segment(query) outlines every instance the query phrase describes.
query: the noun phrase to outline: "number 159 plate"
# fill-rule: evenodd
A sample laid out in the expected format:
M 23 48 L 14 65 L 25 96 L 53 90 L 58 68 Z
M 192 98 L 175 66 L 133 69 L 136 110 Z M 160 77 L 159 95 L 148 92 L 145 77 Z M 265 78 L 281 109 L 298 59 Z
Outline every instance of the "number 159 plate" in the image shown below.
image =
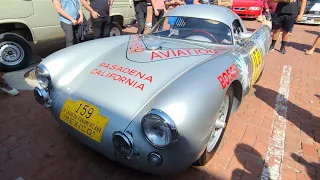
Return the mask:
M 87 136 L 99 143 L 101 142 L 101 138 L 104 130 L 109 120 L 108 118 L 100 115 L 99 112 L 99 108 L 93 105 L 82 100 L 79 100 L 75 102 L 69 99 L 67 99 L 61 110 L 60 115 L 60 119 Z

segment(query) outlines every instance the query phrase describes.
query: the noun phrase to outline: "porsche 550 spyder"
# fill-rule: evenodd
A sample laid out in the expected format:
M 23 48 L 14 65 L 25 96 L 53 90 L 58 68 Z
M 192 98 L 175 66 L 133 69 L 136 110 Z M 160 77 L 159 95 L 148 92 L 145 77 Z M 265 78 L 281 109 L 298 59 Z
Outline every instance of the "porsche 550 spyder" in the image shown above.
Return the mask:
M 215 153 L 226 128 L 230 114 L 237 110 L 243 98 L 262 75 L 265 63 L 265 59 L 271 39 L 270 27 L 263 25 L 253 32 L 249 32 L 239 16 L 230 9 L 213 5 L 185 5 L 171 10 L 153 27 L 150 33 L 143 35 L 125 35 L 94 40 L 81 43 L 61 50 L 52 54 L 43 60 L 36 68 L 35 72 L 39 85 L 34 90 L 35 99 L 46 108 L 51 111 L 53 116 L 72 135 L 91 148 L 103 154 L 109 159 L 116 161 L 135 169 L 155 174 L 166 174 L 178 172 L 183 170 L 191 165 L 205 165 Z

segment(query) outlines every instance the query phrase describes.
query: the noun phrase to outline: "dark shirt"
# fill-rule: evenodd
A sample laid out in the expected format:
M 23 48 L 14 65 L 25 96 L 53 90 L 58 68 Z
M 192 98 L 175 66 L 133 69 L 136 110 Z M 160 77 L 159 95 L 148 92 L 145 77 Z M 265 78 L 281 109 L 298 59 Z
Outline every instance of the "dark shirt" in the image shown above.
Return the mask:
M 109 15 L 109 1 L 107 0 L 90 0 L 90 5 L 94 11 L 98 12 L 100 15 L 100 17 L 108 17 Z
M 299 13 L 299 8 L 300 0 L 295 0 L 291 3 L 278 2 L 278 4 L 276 8 L 276 11 L 274 12 L 279 13 L 289 14 L 298 15 Z

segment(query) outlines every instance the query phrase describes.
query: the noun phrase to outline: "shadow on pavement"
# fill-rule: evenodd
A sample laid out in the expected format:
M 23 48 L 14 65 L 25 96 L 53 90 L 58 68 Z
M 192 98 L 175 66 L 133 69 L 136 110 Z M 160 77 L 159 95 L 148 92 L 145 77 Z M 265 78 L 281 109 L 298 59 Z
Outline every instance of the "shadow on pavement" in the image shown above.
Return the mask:
M 241 175 L 241 179 L 246 179 L 244 180 L 251 179 L 261 179 L 261 174 L 263 170 L 264 160 L 263 156 L 255 149 L 251 146 L 247 144 L 241 143 L 240 143 L 236 145 L 235 156 L 244 169 L 234 169 L 232 173 L 232 178 L 230 179 L 237 179 L 239 174 Z M 246 161 L 246 160 L 248 157 L 244 154 L 248 152 L 243 150 L 243 149 L 250 150 L 248 149 L 252 149 L 250 153 L 247 154 L 254 154 L 256 158 L 251 158 L 251 161 Z
M 317 167 L 319 167 L 319 164 L 314 162 L 309 162 L 305 159 L 303 157 L 299 156 L 296 154 L 292 153 L 291 156 L 296 162 L 305 166 L 306 171 L 307 175 L 306 173 L 305 176 L 309 176 L 311 178 L 309 179 L 314 179 L 311 174 L 314 174 L 313 169 L 308 166 Z M 308 177 L 304 177 L 307 179 L 308 179 Z
M 320 125 L 320 117 L 317 117 L 307 110 L 302 108 L 287 100 L 287 117 L 283 117 L 292 123 L 306 134 L 315 141 L 320 142 L 320 141 L 316 141 L 320 139 L 320 138 L 315 136 L 316 133 L 315 133 L 313 128 L 315 128 Z M 277 97 L 278 93 L 272 90 L 258 85 L 254 85 L 253 87 L 257 90 L 254 92 L 255 96 L 263 101 L 268 105 L 273 108 L 274 108 L 275 104 L 275 100 L 273 97 Z M 270 97 L 272 97 L 273 98 L 271 100 Z
M 319 36 L 320 35 L 320 31 L 315 31 L 309 30 L 305 30 L 305 32 L 313 34 Z
M 307 50 L 311 49 L 313 44 L 313 41 L 315 40 L 313 40 L 310 45 L 297 43 L 295 42 L 287 42 L 287 46 L 293 47 L 294 49 L 304 52 Z M 320 53 L 320 49 L 318 48 L 315 48 L 317 49 L 313 52 L 317 53 Z
M 320 95 L 319 94 L 315 94 L 316 97 L 320 99 Z

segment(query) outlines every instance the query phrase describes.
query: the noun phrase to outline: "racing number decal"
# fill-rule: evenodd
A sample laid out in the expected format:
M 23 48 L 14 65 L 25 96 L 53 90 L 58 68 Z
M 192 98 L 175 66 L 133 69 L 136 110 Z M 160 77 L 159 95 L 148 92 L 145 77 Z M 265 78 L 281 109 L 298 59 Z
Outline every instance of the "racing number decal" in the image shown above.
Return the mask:
M 252 60 L 252 80 L 251 87 L 252 87 L 258 78 L 261 71 L 262 65 L 262 56 L 260 50 L 256 47 L 255 47 L 250 51 L 250 55 Z

